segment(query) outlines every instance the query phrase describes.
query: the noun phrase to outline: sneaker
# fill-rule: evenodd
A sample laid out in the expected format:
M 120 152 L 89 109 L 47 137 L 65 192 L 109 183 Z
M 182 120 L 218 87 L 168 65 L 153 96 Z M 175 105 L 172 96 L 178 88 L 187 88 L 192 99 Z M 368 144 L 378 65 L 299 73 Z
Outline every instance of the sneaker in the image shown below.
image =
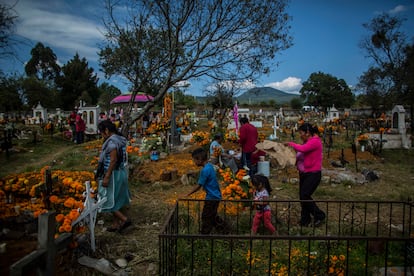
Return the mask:
M 247 166 L 244 166 L 243 169 L 247 171 L 251 171 L 250 170 Z

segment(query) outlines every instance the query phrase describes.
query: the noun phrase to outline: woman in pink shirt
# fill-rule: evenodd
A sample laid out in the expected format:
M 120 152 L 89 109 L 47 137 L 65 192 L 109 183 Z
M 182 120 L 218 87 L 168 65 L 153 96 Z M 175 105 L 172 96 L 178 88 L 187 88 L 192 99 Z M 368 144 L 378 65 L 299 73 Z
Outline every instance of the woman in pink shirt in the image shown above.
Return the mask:
M 312 198 L 312 195 L 318 186 L 321 180 L 321 174 L 323 153 L 322 142 L 318 135 L 318 129 L 310 124 L 309 123 L 305 123 L 300 126 L 298 131 L 303 144 L 297 144 L 293 142 L 284 143 L 285 145 L 290 146 L 297 152 L 303 154 L 303 164 L 300 164 L 300 168 L 298 167 L 300 175 L 300 186 L 299 188 L 300 200 L 308 200 L 301 203 L 302 210 L 301 211 L 301 218 L 300 225 L 307 226 L 311 223 L 311 215 L 313 216 L 314 222 L 314 226 L 320 226 L 324 221 L 326 216 L 324 212 L 320 210 Z

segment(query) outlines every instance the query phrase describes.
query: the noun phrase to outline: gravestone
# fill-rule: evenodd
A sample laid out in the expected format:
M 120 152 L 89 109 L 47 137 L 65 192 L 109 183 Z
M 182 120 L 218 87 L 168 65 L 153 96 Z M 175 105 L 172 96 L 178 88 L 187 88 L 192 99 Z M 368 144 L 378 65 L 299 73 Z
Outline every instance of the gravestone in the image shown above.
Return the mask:
M 396 105 L 392 110 L 392 128 L 398 130 L 399 135 L 400 134 L 404 134 L 406 133 L 405 120 L 405 110 L 403 106 L 401 105 Z

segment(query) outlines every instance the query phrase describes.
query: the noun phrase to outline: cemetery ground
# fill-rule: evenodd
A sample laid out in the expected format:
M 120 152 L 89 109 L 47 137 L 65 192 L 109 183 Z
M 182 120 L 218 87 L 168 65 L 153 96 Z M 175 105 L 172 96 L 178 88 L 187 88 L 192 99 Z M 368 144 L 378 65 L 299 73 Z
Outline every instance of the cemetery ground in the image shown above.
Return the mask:
M 157 275 L 158 257 L 158 235 L 166 217 L 175 200 L 191 190 L 191 184 L 182 184 L 181 177 L 185 170 L 195 170 L 192 166 L 179 164 L 191 164 L 191 151 L 196 145 L 188 144 L 155 162 L 147 161 L 136 164 L 130 172 L 130 187 L 133 201 L 127 211 L 134 224 L 122 234 L 106 232 L 104 228 L 111 223 L 111 215 L 98 214 L 98 223 L 95 227 L 97 250 L 93 253 L 81 244 L 76 248 L 64 251 L 57 257 L 57 275 L 101 275 L 97 271 L 79 264 L 77 260 L 85 252 L 91 257 L 99 259 L 104 258 L 113 263 L 120 258 L 127 258 L 130 275 Z M 357 164 L 355 164 L 355 157 L 351 150 L 350 141 L 342 137 L 334 137 L 334 146 L 327 155 L 327 149 L 324 150 L 324 169 L 351 172 L 359 176 L 364 169 L 378 172 L 379 179 L 371 182 L 357 183 L 346 181 L 339 183 L 322 183 L 314 194 L 314 198 L 320 200 L 381 200 L 412 201 L 414 194 L 414 149 L 383 150 L 377 157 L 368 152 L 357 151 Z M 0 156 L 0 179 L 10 174 L 37 171 L 49 164 L 52 170 L 70 170 L 93 171 L 96 165 L 92 162 L 98 154 L 99 148 L 95 140 L 81 145 L 76 145 L 58 135 L 50 136 L 45 134 L 35 142 L 30 139 L 24 140 L 14 140 L 15 145 L 8 158 L 3 151 Z M 27 234 L 27 229 L 16 229 L 13 234 L 4 235 L 4 230 L 0 236 L 0 243 L 7 243 L 6 253 L 0 253 L 0 275 L 7 275 L 9 266 L 16 261 L 36 248 L 36 233 Z M 298 199 L 298 185 L 289 180 L 298 176 L 295 168 L 281 169 L 270 167 L 270 178 L 276 199 Z M 163 170 L 180 166 L 176 176 L 167 181 L 161 180 L 160 175 Z M 344 159 L 349 162 L 345 168 L 334 168 L 331 163 L 340 159 L 343 150 Z M 1 229 L 18 226 L 15 220 L 12 225 L 7 225 L 11 221 L 1 218 Z M 225 148 L 237 148 L 236 144 L 226 143 Z M 289 140 L 288 136 L 281 136 L 280 141 Z

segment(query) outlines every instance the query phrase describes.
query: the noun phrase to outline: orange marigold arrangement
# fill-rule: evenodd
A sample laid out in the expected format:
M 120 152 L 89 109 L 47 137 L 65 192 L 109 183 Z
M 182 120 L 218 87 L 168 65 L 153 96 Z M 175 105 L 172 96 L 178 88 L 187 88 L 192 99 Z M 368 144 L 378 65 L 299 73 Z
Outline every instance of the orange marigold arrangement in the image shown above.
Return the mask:
M 213 149 L 213 155 L 214 157 L 218 157 L 221 156 L 222 152 L 222 148 L 218 146 L 215 146 Z
M 192 137 L 190 141 L 191 143 L 195 143 L 200 146 L 203 146 L 209 144 L 211 140 L 210 137 L 210 133 L 205 131 L 195 131 L 193 132 L 192 133 Z
M 221 186 L 223 199 L 231 201 L 232 200 L 236 200 L 251 199 L 252 193 L 252 186 L 249 179 L 246 179 L 247 174 L 246 170 L 240 169 L 235 175 L 229 167 L 224 169 L 218 169 L 219 178 L 219 182 Z M 245 207 L 242 202 L 237 202 L 231 203 L 231 202 L 226 204 L 226 213 L 230 215 L 234 215 L 238 213 L 238 211 Z
M 225 134 L 225 140 L 231 142 L 237 143 L 239 139 L 237 132 L 234 130 L 228 130 Z
M 368 142 L 369 138 L 368 134 L 360 134 L 357 138 L 358 143 L 361 145 L 366 145 Z
M 267 136 L 263 133 L 259 132 L 258 137 L 258 142 L 260 143 L 264 141 L 266 137 Z
M 5 203 L 0 206 L 0 218 L 17 216 L 21 213 L 30 214 L 36 219 L 40 214 L 50 211 L 46 207 L 46 202 L 50 202 L 50 209 L 56 211 L 57 233 L 70 232 L 73 230 L 71 225 L 73 221 L 77 219 L 84 207 L 85 193 L 85 182 L 94 179 L 93 173 L 88 171 L 68 171 L 56 170 L 51 172 L 52 177 L 55 181 L 52 186 L 52 190 L 50 194 L 46 196 L 45 181 L 45 172 L 50 167 L 44 167 L 38 172 L 31 172 L 16 174 L 12 174 L 0 179 L 0 200 Z M 91 181 L 91 190 L 96 191 L 98 185 L 95 181 Z M 83 227 L 78 227 L 77 231 L 81 231 Z M 17 205 L 19 212 L 14 211 Z

